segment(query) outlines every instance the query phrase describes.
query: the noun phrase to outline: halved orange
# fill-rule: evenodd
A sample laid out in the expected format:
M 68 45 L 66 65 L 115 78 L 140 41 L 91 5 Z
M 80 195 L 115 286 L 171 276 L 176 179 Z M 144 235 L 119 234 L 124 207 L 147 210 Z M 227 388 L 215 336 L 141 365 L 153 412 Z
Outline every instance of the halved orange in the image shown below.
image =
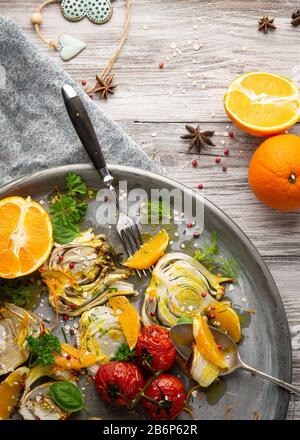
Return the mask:
M 208 317 L 213 316 L 214 321 L 217 321 L 220 325 L 219 329 L 223 331 L 227 331 L 230 336 L 232 337 L 235 342 L 239 342 L 241 338 L 241 329 L 240 322 L 239 318 L 237 314 L 227 303 L 217 301 L 210 304 L 207 308 L 205 312 L 207 313 Z
M 142 270 L 150 268 L 154 264 L 155 264 L 164 253 L 168 245 L 169 241 L 169 235 L 164 229 L 159 232 L 147 242 L 143 245 L 140 248 L 137 252 L 124 263 L 124 265 L 132 269 Z
M 257 136 L 269 136 L 281 133 L 295 124 L 300 119 L 300 95 L 298 87 L 290 80 L 282 76 L 263 72 L 250 72 L 240 76 L 233 81 L 224 97 L 224 104 L 226 112 L 232 121 L 242 130 L 250 134 Z
M 117 296 L 109 299 L 109 304 L 114 311 L 124 333 L 128 345 L 131 350 L 136 346 L 141 330 L 141 326 L 140 319 L 138 313 L 134 307 L 125 296 Z
M 193 319 L 193 333 L 196 343 L 196 345 L 201 355 L 208 361 L 222 369 L 228 368 L 224 358 L 224 354 L 222 352 L 218 347 L 210 330 L 207 323 L 207 318 L 200 315 Z
M 47 259 L 51 251 L 53 242 L 52 235 L 52 227 L 51 220 L 48 213 L 41 205 L 36 202 L 32 201 L 30 197 L 26 199 L 19 197 L 10 197 L 0 201 L 0 277 L 5 278 L 14 278 L 30 274 L 40 267 Z

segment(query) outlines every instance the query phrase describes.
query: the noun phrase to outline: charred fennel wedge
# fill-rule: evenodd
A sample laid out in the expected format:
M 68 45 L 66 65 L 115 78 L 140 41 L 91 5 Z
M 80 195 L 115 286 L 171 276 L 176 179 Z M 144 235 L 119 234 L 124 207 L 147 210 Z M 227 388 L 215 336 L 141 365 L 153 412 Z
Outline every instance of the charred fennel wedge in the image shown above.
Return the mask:
M 51 254 L 48 262 L 41 270 L 41 275 L 49 290 L 49 300 L 51 305 L 56 309 L 57 313 L 65 314 L 69 316 L 80 316 L 83 312 L 88 310 L 95 306 L 103 304 L 111 297 L 117 295 L 137 295 L 133 285 L 126 281 L 129 275 L 128 271 L 122 269 L 119 263 L 118 258 L 112 246 L 105 241 L 105 237 L 102 235 L 95 236 L 89 230 L 71 243 L 64 245 L 55 245 Z
M 225 289 L 222 284 L 226 282 L 232 282 L 234 279 L 220 277 L 212 274 L 200 263 L 190 256 L 182 253 L 169 253 L 162 257 L 158 262 L 152 274 L 152 278 L 146 292 L 143 306 L 142 317 L 144 325 L 150 325 L 154 323 L 159 323 L 167 327 L 176 324 L 179 318 L 191 318 L 199 314 L 212 302 L 224 295 Z
M 80 342 L 81 348 L 96 354 L 98 360 L 96 364 L 88 368 L 87 369 L 91 375 L 95 375 L 100 365 L 108 362 L 116 353 L 121 344 L 126 342 L 125 336 L 119 323 L 116 315 L 112 308 L 104 306 L 98 306 L 86 312 L 84 312 L 80 319 Z
M 29 353 L 27 341 L 27 337 L 30 336 L 36 338 L 44 333 L 44 327 L 40 320 L 33 314 L 11 303 L 4 303 L 0 308 L 0 376 L 11 372 L 24 363 L 29 358 Z

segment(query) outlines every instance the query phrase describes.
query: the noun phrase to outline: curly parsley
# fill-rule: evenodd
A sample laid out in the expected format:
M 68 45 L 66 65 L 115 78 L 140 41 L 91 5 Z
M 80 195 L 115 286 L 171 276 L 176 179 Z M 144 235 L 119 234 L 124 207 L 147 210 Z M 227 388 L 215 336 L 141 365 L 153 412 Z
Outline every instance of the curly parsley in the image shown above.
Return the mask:
M 130 349 L 128 345 L 126 343 L 122 343 L 119 347 L 115 355 L 110 360 L 123 362 L 128 361 L 134 361 L 136 357 L 136 355 L 135 351 Z
M 83 220 L 87 210 L 88 205 L 85 199 L 87 192 L 87 188 L 85 183 L 81 177 L 73 172 L 69 172 L 66 178 L 66 191 L 62 193 L 58 191 L 52 198 L 52 204 L 50 208 L 50 212 L 52 217 L 53 232 L 55 241 L 61 244 L 66 244 L 78 237 L 79 233 L 79 223 Z
M 49 366 L 53 366 L 55 362 L 54 353 L 61 354 L 61 346 L 59 341 L 57 337 L 46 333 L 35 339 L 32 335 L 27 337 L 28 347 L 31 353 L 30 358 L 30 364 L 31 368 L 34 365 L 39 364 L 46 367 Z

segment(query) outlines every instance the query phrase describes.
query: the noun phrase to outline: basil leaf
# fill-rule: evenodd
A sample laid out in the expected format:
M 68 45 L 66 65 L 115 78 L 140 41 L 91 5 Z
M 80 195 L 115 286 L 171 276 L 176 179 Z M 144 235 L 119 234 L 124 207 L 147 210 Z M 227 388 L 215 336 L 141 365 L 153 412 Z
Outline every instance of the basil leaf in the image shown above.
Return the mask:
M 59 381 L 61 382 L 56 382 L 50 385 L 49 388 L 50 395 L 53 401 L 61 408 L 65 411 L 69 413 L 77 412 L 78 411 L 85 407 L 85 403 L 83 395 L 81 391 L 77 386 L 70 382 L 64 381 Z
M 53 220 L 53 233 L 54 241 L 61 244 L 67 244 L 72 241 L 79 236 L 79 226 L 68 222 L 67 224 L 62 224 Z

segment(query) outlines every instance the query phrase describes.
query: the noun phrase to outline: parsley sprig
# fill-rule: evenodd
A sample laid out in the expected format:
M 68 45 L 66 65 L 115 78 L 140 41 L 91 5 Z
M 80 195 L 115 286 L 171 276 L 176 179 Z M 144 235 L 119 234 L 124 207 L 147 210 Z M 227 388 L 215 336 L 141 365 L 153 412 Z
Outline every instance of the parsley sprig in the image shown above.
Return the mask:
M 119 347 L 116 353 L 110 360 L 123 362 L 128 361 L 133 361 L 136 359 L 136 355 L 135 350 L 131 350 L 129 347 L 126 343 L 122 343 Z
M 209 271 L 214 272 L 219 272 L 225 277 L 237 279 L 239 275 L 240 271 L 240 267 L 238 263 L 235 259 L 231 258 L 224 258 L 219 255 L 219 248 L 217 242 L 217 234 L 214 230 L 211 235 L 211 242 L 205 242 L 203 248 L 197 250 L 194 255 L 194 258 L 202 263 Z
M 27 279 L 17 278 L 19 279 L 9 280 L 5 279 L 5 280 L 0 279 L 0 302 L 4 301 L 11 302 L 20 307 L 28 307 L 32 305 L 32 302 L 35 297 L 38 288 L 36 283 L 30 283 Z
M 87 188 L 85 183 L 81 177 L 73 172 L 69 172 L 66 178 L 66 191 L 62 193 L 59 191 L 53 196 L 50 211 L 52 218 L 53 232 L 55 241 L 61 244 L 66 244 L 74 240 L 79 234 L 79 223 L 81 223 L 86 213 L 88 205 L 85 199 L 87 192 Z
M 46 367 L 49 366 L 53 366 L 55 362 L 54 354 L 61 354 L 61 346 L 59 341 L 57 337 L 53 335 L 45 333 L 37 338 L 30 336 L 27 337 L 28 347 L 31 353 L 29 362 L 31 367 L 34 365 L 39 364 Z

